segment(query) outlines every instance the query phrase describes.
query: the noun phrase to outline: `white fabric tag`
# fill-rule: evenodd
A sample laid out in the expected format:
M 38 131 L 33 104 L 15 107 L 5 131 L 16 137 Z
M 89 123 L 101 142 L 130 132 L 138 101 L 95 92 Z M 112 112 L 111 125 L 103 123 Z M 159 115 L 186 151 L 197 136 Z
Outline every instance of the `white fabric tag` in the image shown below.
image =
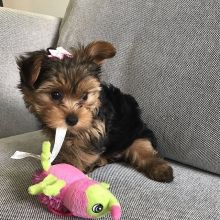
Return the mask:
M 53 149 L 51 155 L 50 160 L 51 164 L 57 156 L 60 151 L 61 148 L 66 134 L 67 128 L 57 128 L 56 131 L 55 137 L 55 141 Z
M 30 157 L 35 158 L 40 160 L 40 155 L 29 153 L 28 152 L 16 151 L 11 157 L 11 159 L 22 159 L 28 157 Z
M 53 149 L 51 155 L 50 160 L 51 164 L 57 156 L 60 151 L 61 148 L 66 134 L 67 128 L 57 128 L 56 131 L 55 137 L 55 141 Z M 25 152 L 20 151 L 16 151 L 11 157 L 11 159 L 22 159 L 28 157 L 30 157 L 35 158 L 40 160 L 41 158 L 41 156 L 36 154 Z

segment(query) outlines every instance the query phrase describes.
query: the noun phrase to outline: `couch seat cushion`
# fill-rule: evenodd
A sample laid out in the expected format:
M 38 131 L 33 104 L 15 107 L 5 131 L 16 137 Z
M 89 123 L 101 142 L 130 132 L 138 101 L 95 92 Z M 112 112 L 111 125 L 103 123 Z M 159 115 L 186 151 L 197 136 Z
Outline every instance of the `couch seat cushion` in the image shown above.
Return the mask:
M 122 219 L 126 220 L 135 219 L 145 220 L 148 219 L 154 220 L 169 219 L 189 219 L 193 220 L 204 219 L 202 220 L 218 219 L 220 215 L 220 177 L 187 167 L 179 164 L 173 163 L 175 179 L 172 183 L 166 184 L 156 182 L 151 180 L 134 170 L 122 164 L 111 164 L 97 169 L 90 175 L 93 179 L 106 182 L 110 184 L 111 190 L 119 200 L 122 206 L 123 212 Z M 28 158 L 21 160 L 14 160 L 9 157 L 17 150 L 31 152 L 40 154 L 41 143 L 45 138 L 40 131 L 37 131 L 2 139 L 0 139 L 0 184 L 1 188 L 0 205 L 0 219 L 14 220 L 47 219 L 76 219 L 72 217 L 62 217 L 49 213 L 45 208 L 40 205 L 35 197 L 31 196 L 27 193 L 27 189 L 31 182 L 31 178 L 32 174 L 36 169 L 40 168 L 40 164 L 38 160 L 32 158 Z M 110 217 L 101 219 L 112 219 Z

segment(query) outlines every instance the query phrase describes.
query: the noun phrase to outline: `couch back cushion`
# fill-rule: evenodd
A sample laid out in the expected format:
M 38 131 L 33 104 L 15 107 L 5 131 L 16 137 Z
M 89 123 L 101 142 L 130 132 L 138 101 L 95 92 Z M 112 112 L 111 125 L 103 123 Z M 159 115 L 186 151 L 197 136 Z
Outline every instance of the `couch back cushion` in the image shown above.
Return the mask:
M 159 149 L 163 156 L 190 165 L 209 171 L 220 174 L 220 100 L 219 96 L 220 84 L 220 46 L 219 42 L 220 32 L 220 1 L 162 0 L 153 1 L 149 0 L 129 1 L 77 0 L 70 2 L 66 15 L 61 26 L 58 44 L 66 48 L 76 45 L 80 42 L 85 44 L 91 41 L 100 39 L 112 42 L 118 50 L 117 56 L 111 60 L 104 66 L 104 80 L 117 86 L 123 91 L 134 95 L 138 101 L 143 111 L 143 118 L 149 127 L 155 132 L 159 142 Z
M 60 19 L 54 17 L 41 15 L 5 8 L 0 8 L 0 21 L 1 19 L 0 28 L 0 57 L 1 55 L 0 64 L 0 134 L 0 138 L 35 130 L 39 129 L 39 125 L 33 116 L 25 108 L 21 93 L 17 88 L 19 81 L 19 74 L 16 62 L 16 57 L 28 51 L 32 51 L 47 48 L 53 45 L 57 39 L 57 34 L 60 22 Z

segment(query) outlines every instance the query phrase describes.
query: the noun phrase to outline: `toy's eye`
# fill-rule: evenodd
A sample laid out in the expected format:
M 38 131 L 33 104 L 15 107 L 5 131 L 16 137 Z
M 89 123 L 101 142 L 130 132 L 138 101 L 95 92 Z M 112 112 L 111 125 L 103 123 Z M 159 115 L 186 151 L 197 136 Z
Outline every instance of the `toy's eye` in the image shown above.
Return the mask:
M 92 210 L 94 213 L 98 213 L 102 212 L 103 208 L 103 205 L 101 204 L 97 204 L 92 207 Z
M 52 99 L 57 101 L 62 99 L 62 95 L 60 91 L 55 91 L 51 92 L 51 95 Z

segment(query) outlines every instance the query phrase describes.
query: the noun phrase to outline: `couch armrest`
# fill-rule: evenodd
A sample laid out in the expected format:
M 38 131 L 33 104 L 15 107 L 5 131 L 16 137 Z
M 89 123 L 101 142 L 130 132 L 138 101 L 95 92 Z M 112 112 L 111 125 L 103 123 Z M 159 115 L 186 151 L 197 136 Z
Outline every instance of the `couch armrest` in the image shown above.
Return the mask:
M 0 93 L 1 97 L 0 102 L 0 138 L 35 130 L 37 129 L 37 123 L 33 117 L 29 114 L 24 105 L 21 94 L 17 88 L 17 85 L 19 81 L 19 76 L 17 67 L 15 57 L 24 52 L 36 50 L 50 47 L 56 44 L 58 33 L 58 31 L 61 19 L 55 17 L 36 14 L 22 11 L 5 8 L 0 8 L 0 48 Z

